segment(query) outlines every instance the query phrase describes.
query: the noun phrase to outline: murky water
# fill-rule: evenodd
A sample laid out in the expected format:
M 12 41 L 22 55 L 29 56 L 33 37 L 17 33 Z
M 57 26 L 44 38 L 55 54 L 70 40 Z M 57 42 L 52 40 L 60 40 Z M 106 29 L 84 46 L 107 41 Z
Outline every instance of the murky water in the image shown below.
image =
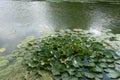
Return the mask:
M 52 32 L 56 31 L 56 30 L 69 28 L 71 29 L 75 28 L 90 29 L 94 29 L 101 30 L 104 28 L 110 28 L 115 33 L 120 33 L 120 4 L 116 4 L 98 3 L 91 4 L 89 3 L 77 3 L 71 2 L 73 3 L 68 2 L 56 3 L 44 2 L 38 1 L 32 2 L 12 1 L 0 1 L 0 48 L 4 47 L 5 48 L 7 49 L 6 54 L 8 53 L 15 48 L 16 48 L 16 45 L 27 36 L 33 36 L 31 35 L 39 36 L 45 33 Z

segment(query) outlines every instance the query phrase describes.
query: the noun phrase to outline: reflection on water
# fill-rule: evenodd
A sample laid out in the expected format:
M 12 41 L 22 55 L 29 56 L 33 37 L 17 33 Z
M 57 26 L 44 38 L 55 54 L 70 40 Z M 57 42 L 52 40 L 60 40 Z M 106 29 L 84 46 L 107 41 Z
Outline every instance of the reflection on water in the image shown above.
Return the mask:
M 53 32 L 56 30 L 68 28 L 72 29 L 75 28 L 90 29 L 101 30 L 104 28 L 102 27 L 110 28 L 116 33 L 120 33 L 120 5 L 116 4 L 98 3 L 93 4 L 87 3 L 72 3 L 68 2 L 54 3 L 42 2 L 38 1 L 32 2 L 12 1 L 0 1 L 0 47 L 8 48 L 7 49 L 7 53 L 16 47 L 17 44 L 27 36 L 35 35 L 38 36 L 51 32 Z
M 16 47 L 17 44 L 27 36 L 36 35 L 36 37 L 39 33 L 39 30 L 41 30 L 45 32 L 49 30 L 50 31 L 54 31 L 53 27 L 50 26 L 50 24 L 48 24 L 47 17 L 47 13 L 46 15 L 47 11 L 46 9 L 47 7 L 47 3 L 43 2 L 39 3 L 40 2 L 23 2 L 13 1 L 15 2 L 8 1 L 10 2 L 6 1 L 1 1 L 0 4 L 0 47 L 2 47 L 7 48 L 7 52 L 8 52 Z
M 101 31 L 104 28 L 102 27 L 107 28 L 108 28 L 112 29 L 114 33 L 120 33 L 120 5 L 115 4 L 99 3 L 92 4 L 88 3 L 76 3 L 74 2 L 70 3 L 65 2 L 61 3 L 49 3 L 50 16 L 51 15 L 53 16 L 48 18 L 51 19 L 52 19 L 50 23 L 54 26 L 56 26 L 60 28 L 60 27 L 75 28 L 92 29 L 96 29 Z

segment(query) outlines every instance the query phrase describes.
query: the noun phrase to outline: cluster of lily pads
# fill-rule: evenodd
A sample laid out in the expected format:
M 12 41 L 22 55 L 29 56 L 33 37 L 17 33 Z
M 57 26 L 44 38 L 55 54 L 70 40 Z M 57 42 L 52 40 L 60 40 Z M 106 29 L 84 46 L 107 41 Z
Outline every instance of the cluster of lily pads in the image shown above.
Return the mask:
M 48 37 L 35 39 L 27 43 L 27 45 L 21 48 L 21 53 L 26 54 L 24 58 L 25 60 L 25 65 L 27 66 L 28 72 L 36 71 L 35 76 L 41 76 L 41 75 L 40 71 L 42 70 L 50 72 L 52 76 L 53 80 L 95 80 L 112 79 L 119 80 L 120 78 L 120 73 L 116 68 L 117 63 L 119 66 L 120 62 L 120 58 L 115 52 L 115 51 L 109 48 L 106 47 L 109 46 L 109 45 L 103 42 L 99 42 L 93 37 L 91 37 L 92 34 L 83 30 L 64 30 L 60 31 L 55 33 L 57 34 L 49 36 Z

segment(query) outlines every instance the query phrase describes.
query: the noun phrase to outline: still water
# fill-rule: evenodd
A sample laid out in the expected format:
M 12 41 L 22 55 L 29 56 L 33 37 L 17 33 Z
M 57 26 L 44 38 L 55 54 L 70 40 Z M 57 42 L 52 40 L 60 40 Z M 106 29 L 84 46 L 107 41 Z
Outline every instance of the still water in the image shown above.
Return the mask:
M 18 44 L 27 36 L 31 36 L 33 35 L 37 37 L 37 36 L 41 36 L 42 34 L 51 33 L 57 30 L 69 28 L 70 29 L 76 28 L 89 29 L 93 29 L 100 30 L 100 31 L 104 28 L 110 28 L 115 33 L 120 33 L 120 4 L 116 4 L 100 3 L 83 3 L 67 2 L 55 3 L 40 1 L 25 2 L 21 1 L 0 1 L 0 48 L 5 48 L 7 49 L 5 53 L 3 54 L 8 54 L 11 50 L 15 49 L 17 44 Z

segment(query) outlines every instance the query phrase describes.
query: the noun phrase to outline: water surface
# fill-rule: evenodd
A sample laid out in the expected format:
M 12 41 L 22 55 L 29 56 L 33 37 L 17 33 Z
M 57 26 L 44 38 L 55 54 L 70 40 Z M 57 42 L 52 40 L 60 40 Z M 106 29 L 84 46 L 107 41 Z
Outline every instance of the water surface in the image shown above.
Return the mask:
M 76 28 L 89 29 L 103 30 L 103 28 L 110 28 L 115 33 L 120 33 L 120 4 L 99 3 L 86 3 L 70 2 L 66 2 L 56 3 L 40 1 L 25 2 L 21 1 L 0 1 L 0 48 L 4 47 L 5 48 L 8 50 L 3 54 L 8 54 L 11 50 L 15 49 L 17 44 L 21 41 L 27 36 L 32 36 L 32 35 L 36 36 L 40 36 L 44 34 L 53 32 L 57 30 L 69 28 L 70 29 Z

